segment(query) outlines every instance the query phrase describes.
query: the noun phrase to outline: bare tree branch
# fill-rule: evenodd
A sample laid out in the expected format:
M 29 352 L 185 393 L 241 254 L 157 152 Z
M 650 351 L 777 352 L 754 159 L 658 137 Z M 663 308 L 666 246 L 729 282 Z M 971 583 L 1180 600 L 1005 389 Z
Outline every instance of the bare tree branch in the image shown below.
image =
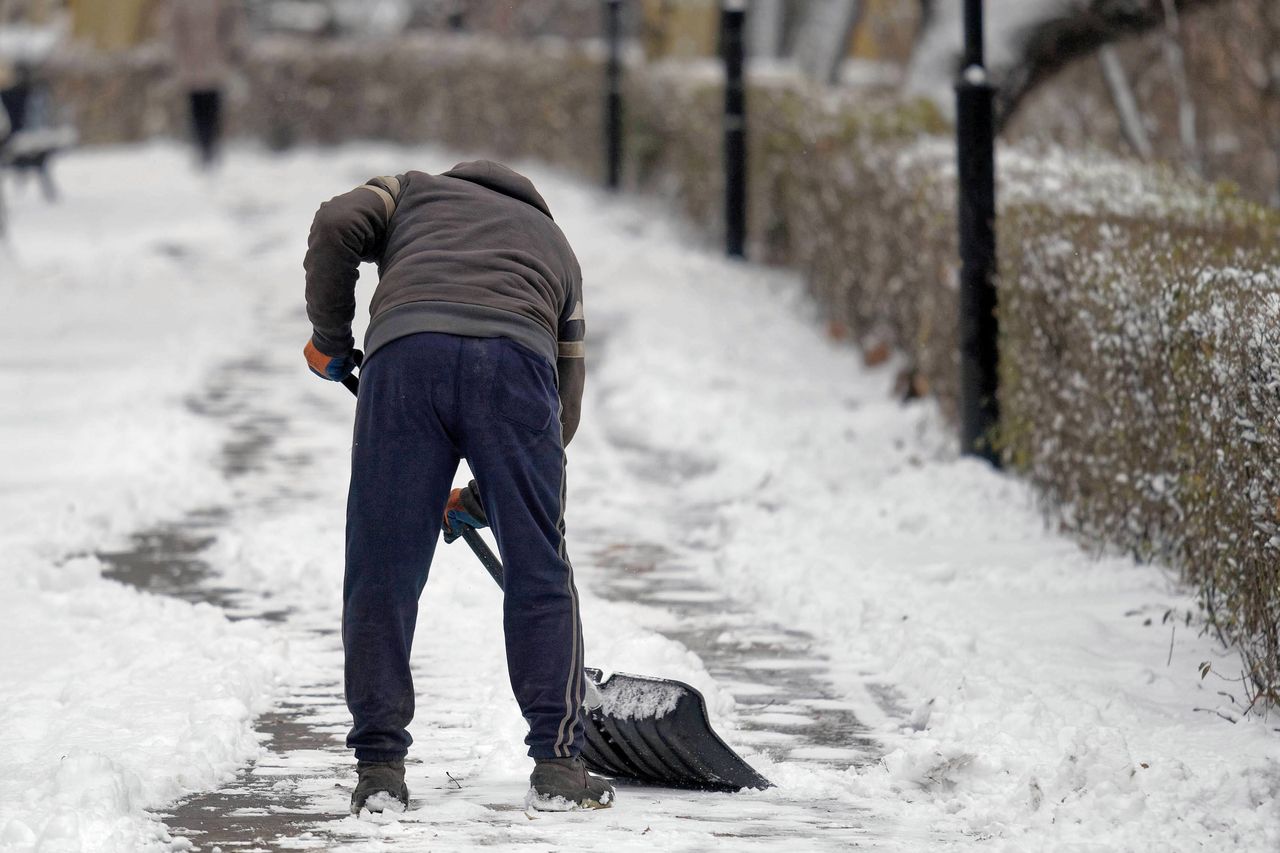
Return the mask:
M 834 83 L 837 78 L 841 64 L 847 53 L 850 41 L 863 9 L 862 0 L 812 0 L 804 6 L 796 38 L 795 55 L 806 74 L 824 84 Z
M 1204 167 L 1197 129 L 1197 111 L 1188 82 L 1185 55 L 1182 44 L 1182 30 L 1180 18 L 1174 0 L 1162 0 L 1165 19 L 1164 53 L 1179 106 L 1179 131 L 1184 159 L 1192 170 L 1203 176 Z
M 1164 0 L 1073 0 L 1055 11 L 1048 11 L 1045 17 L 1022 34 L 1016 61 L 1009 68 L 995 69 L 999 83 L 998 108 L 1001 124 L 1006 123 L 1029 92 L 1073 60 L 1093 53 L 1106 44 L 1165 25 Z M 1183 12 L 1220 3 L 1224 0 L 1171 0 L 1177 11 Z
M 771 59 L 779 57 L 783 51 L 786 28 L 786 4 L 781 0 L 752 0 L 747 17 L 748 35 L 748 53 L 751 58 Z
M 1258 9 L 1260 15 L 1263 44 L 1259 63 L 1263 67 L 1262 84 L 1259 88 L 1266 108 L 1266 122 L 1277 176 L 1280 176 L 1280 8 L 1263 0 Z M 1270 199 L 1273 206 L 1280 207 L 1280 177 Z
M 1129 145 L 1142 160 L 1150 160 L 1153 156 L 1153 148 L 1128 77 L 1114 47 L 1110 45 L 1104 45 L 1099 51 L 1098 56 L 1120 123 L 1122 132 Z

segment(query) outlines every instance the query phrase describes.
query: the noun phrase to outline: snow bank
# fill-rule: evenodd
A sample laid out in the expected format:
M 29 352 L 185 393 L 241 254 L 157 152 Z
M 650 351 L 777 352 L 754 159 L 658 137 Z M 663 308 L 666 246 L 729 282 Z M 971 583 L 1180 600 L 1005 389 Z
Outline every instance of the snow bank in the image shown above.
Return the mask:
M 0 295 L 11 323 L 7 370 L 0 374 L 0 395 L 9 402 L 0 414 L 0 573 L 7 592 L 0 601 L 0 713 L 0 850 L 135 851 L 163 843 L 165 831 L 144 812 L 224 779 L 258 749 L 249 722 L 261 710 L 278 662 L 277 651 L 259 626 L 231 623 L 215 609 L 152 596 L 104 579 L 95 552 L 128 546 L 129 534 L 227 499 L 227 487 L 211 462 L 221 445 L 221 430 L 188 410 L 184 401 L 242 344 L 235 332 L 243 298 L 225 263 L 239 253 L 213 192 L 186 171 L 176 151 L 160 147 L 143 155 L 107 152 L 68 158 L 58 172 L 66 197 L 55 207 L 20 198 L 12 217 L 12 242 L 0 255 Z M 164 183 L 150 179 L 157 168 L 170 177 Z
M 3 572 L 10 578 L 0 612 L 5 637 L 0 644 L 0 668 L 5 686 L 0 718 L 5 765 L 0 775 L 0 850 L 58 850 L 135 851 L 165 840 L 165 830 L 144 813 L 230 776 L 259 746 L 247 722 L 262 709 L 265 688 L 274 676 L 274 660 L 264 654 L 262 633 L 249 624 L 232 624 L 213 607 L 143 594 L 100 577 L 101 564 L 87 556 L 56 565 L 35 558 L 25 562 L 8 551 Z

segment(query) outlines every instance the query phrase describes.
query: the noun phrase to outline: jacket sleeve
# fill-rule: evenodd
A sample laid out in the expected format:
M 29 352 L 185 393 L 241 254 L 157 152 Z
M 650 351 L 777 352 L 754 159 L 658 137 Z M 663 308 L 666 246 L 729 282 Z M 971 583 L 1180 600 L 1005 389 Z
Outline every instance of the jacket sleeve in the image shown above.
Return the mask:
M 305 259 L 307 315 L 313 326 L 313 344 L 325 355 L 342 357 L 355 348 L 351 328 L 356 306 L 355 293 L 359 263 L 376 261 L 384 243 L 388 224 L 395 207 L 395 196 L 389 192 L 385 179 L 374 179 L 368 183 L 322 204 L 316 214 L 311 227 Z
M 581 272 L 575 261 L 568 301 L 559 321 L 557 371 L 561 404 L 561 416 L 563 443 L 567 446 L 576 432 L 580 421 L 582 396 L 585 384 L 586 367 L 585 362 L 585 317 L 583 309 Z

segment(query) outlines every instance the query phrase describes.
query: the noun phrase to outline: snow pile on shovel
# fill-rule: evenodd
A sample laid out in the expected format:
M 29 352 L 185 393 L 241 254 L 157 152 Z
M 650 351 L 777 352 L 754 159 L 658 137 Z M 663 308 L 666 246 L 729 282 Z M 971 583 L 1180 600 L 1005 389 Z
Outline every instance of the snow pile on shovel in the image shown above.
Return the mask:
M 678 686 L 660 681 L 615 679 L 606 682 L 601 690 L 602 711 L 609 716 L 623 719 L 662 718 L 673 711 L 682 696 L 688 692 Z

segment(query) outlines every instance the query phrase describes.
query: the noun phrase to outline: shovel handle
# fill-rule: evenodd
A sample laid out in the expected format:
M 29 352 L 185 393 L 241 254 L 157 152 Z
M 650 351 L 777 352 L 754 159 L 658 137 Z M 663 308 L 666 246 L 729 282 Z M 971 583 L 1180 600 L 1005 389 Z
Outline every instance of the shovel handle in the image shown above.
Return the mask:
M 503 588 L 504 568 L 500 560 L 488 546 L 475 528 L 463 524 L 462 529 L 462 535 L 470 548 L 485 569 L 501 589 Z M 353 372 L 342 380 L 342 384 L 354 395 L 358 397 L 359 381 L 357 374 Z M 352 355 L 358 367 L 363 361 L 363 354 L 357 349 Z
M 358 397 L 359 383 L 358 377 L 353 371 L 343 379 L 342 383 L 353 395 Z M 352 358 L 357 367 L 362 366 L 364 358 L 361 350 L 357 349 L 352 352 Z
M 500 560 L 489 547 L 475 528 L 463 524 L 462 529 L 462 535 L 470 548 L 485 569 L 502 590 L 504 584 L 504 568 Z

